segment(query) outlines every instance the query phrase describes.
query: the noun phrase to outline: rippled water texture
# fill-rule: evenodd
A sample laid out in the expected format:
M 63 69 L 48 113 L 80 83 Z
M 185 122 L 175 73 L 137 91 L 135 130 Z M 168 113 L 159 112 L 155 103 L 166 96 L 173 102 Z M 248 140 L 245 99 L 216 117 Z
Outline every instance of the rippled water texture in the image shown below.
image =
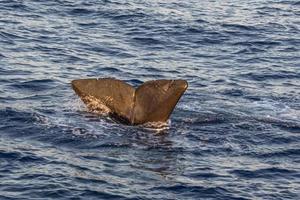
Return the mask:
M 300 199 L 300 12 L 300 2 L 296 0 L 206 1 L 118 0 L 77 0 L 25 0 L 0 0 L 0 199 L 187 199 Z M 189 88 L 172 114 L 170 124 L 167 129 L 157 130 L 122 125 L 89 112 L 70 88 L 70 80 L 87 77 L 115 77 L 136 86 L 145 81 L 155 79 L 186 79 L 189 83 Z

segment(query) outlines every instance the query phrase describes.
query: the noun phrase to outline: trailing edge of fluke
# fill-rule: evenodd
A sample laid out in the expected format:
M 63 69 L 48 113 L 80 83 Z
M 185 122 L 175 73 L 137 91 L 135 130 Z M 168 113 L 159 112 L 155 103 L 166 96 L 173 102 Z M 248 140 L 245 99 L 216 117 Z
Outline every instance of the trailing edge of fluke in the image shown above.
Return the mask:
M 120 80 L 112 78 L 102 78 L 100 79 L 81 79 L 72 81 L 72 86 L 77 95 L 80 97 L 90 110 L 94 110 L 105 111 L 122 122 L 127 124 L 136 125 L 151 122 L 166 122 L 169 118 L 172 112 L 180 98 L 186 90 L 188 86 L 187 80 L 159 80 L 147 81 L 135 89 L 134 87 Z

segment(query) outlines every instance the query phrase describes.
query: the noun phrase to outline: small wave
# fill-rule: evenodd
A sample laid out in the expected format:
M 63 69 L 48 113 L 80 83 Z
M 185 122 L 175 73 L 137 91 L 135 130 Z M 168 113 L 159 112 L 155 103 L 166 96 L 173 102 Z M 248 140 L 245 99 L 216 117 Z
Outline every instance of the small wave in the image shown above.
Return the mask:
M 151 190 L 155 190 L 162 191 L 171 192 L 175 194 L 187 195 L 190 197 L 199 198 L 198 194 L 201 194 L 201 198 L 215 198 L 219 196 L 224 197 L 228 199 L 235 199 L 235 197 L 231 195 L 231 192 L 226 189 L 222 187 L 208 187 L 192 185 L 182 184 L 173 184 L 175 185 L 167 186 L 160 186 L 151 188 Z M 236 198 L 239 199 L 244 199 L 242 198 Z
M 9 33 L 4 31 L 0 31 L 0 37 L 1 37 L 10 41 L 11 41 L 19 39 L 26 39 L 22 36 L 20 36 L 15 33 Z
M 96 22 L 76 22 L 77 25 L 88 28 L 91 28 L 99 26 L 100 24 Z
M 300 123 L 291 119 L 282 119 L 275 117 L 269 116 L 265 116 L 263 117 L 255 117 L 256 120 L 259 121 L 266 123 L 268 123 L 278 126 L 286 128 L 291 128 L 292 130 L 292 128 L 300 130 Z
M 274 73 L 270 72 L 260 73 L 255 73 L 252 72 L 248 73 L 239 75 L 242 77 L 246 77 L 250 79 L 257 80 L 255 81 L 260 81 L 282 79 L 298 79 L 300 78 L 300 74 L 299 73 L 287 72 L 278 72 Z
M 226 176 L 211 172 L 203 172 L 199 171 L 199 172 L 188 173 L 187 175 L 192 178 L 205 179 L 210 179 L 223 177 L 225 178 Z
M 101 71 L 105 71 L 111 73 L 121 72 L 121 70 L 117 68 L 111 67 L 101 67 Z
M 162 69 L 151 67 L 143 67 L 143 69 L 149 71 L 150 74 L 150 72 L 153 73 L 161 73 L 164 71 Z
M 264 152 L 266 153 L 261 152 L 254 155 L 256 157 L 266 159 L 264 158 L 269 158 L 273 160 L 277 158 L 280 158 L 289 159 L 289 158 L 294 160 L 294 159 L 298 157 L 299 159 L 300 153 L 300 149 L 298 148 L 288 148 L 290 149 L 273 150 L 271 151 L 273 152 Z
M 98 185 L 104 184 L 108 184 L 110 183 L 104 180 L 98 179 L 95 177 L 96 178 L 90 177 L 82 177 L 78 176 L 78 177 L 73 178 L 80 183 L 91 184 L 89 183 L 94 183 Z
M 118 195 L 113 193 L 113 192 L 97 190 L 87 189 L 83 190 L 78 194 L 78 195 L 82 197 L 84 197 L 88 199 L 90 198 L 88 197 L 94 198 L 92 197 L 97 197 L 99 199 L 126 199 L 124 200 L 128 199 L 127 195 Z
M 139 44 L 146 45 L 152 45 L 150 46 L 155 45 L 163 44 L 165 43 L 159 40 L 159 39 L 148 37 L 134 37 L 131 39 L 135 42 L 138 42 Z
M 11 121 L 20 122 L 20 124 L 24 123 L 25 122 L 31 122 L 35 120 L 35 118 L 32 114 L 32 113 L 24 111 L 13 109 L 9 107 L 7 107 L 3 109 L 0 109 L 0 114 L 1 118 L 0 119 L 4 121 Z M 4 125 L 7 124 L 3 122 L 2 124 Z
M 296 174 L 296 178 L 297 176 L 297 171 L 285 169 L 275 167 L 269 168 L 255 170 L 251 171 L 252 170 L 234 170 L 230 172 L 241 177 L 248 178 L 264 178 L 269 179 L 278 178 L 278 176 L 282 177 L 283 178 L 289 179 L 292 177 L 294 178 Z
M 239 50 L 233 53 L 235 54 L 239 54 L 243 55 L 248 54 L 248 55 L 255 54 L 260 52 L 261 53 L 266 51 L 266 50 L 262 48 L 252 47 L 246 47 L 248 48 L 244 48 Z
M 166 121 L 168 122 L 148 122 L 141 125 L 138 125 L 141 127 L 148 130 L 154 131 L 158 134 L 163 132 L 169 129 L 171 124 L 171 120 Z
M 269 40 L 265 41 L 250 41 L 236 42 L 232 44 L 234 45 L 243 46 L 247 46 L 252 47 L 258 49 L 258 47 L 263 47 L 265 48 L 267 46 L 277 46 L 281 44 L 281 42 L 274 41 L 270 41 Z
M 187 30 L 186 28 L 186 33 L 194 33 L 197 34 L 202 33 L 205 31 L 201 28 L 188 28 Z
M 280 8 L 281 7 L 269 6 L 271 5 L 267 6 L 258 7 L 257 10 L 261 10 L 263 13 L 261 14 L 264 14 L 269 15 L 274 13 L 283 12 L 285 11 L 284 7 Z M 279 2 L 282 3 L 284 3 L 284 1 Z
M 31 153 L 14 152 L 12 152 L 5 150 L 0 149 L 0 158 L 4 160 L 9 160 L 11 162 L 35 162 L 37 163 L 41 162 L 45 162 L 46 160 L 46 159 L 35 155 Z
M 0 59 L 6 58 L 6 56 L 4 56 L 4 55 L 0 53 Z
M 195 22 L 200 23 L 207 23 L 209 22 L 203 19 L 196 19 Z
M 55 87 L 53 83 L 55 83 L 55 81 L 51 79 L 38 79 L 40 80 L 36 80 L 21 82 L 12 84 L 9 86 L 14 87 L 20 89 L 25 89 L 33 91 L 44 91 L 49 89 Z
M 294 1 L 296 2 L 292 1 L 291 2 L 292 5 L 298 5 L 296 6 L 300 5 L 300 1 Z
M 85 49 L 91 51 L 101 53 L 103 53 L 107 55 L 116 55 L 120 52 L 118 50 L 114 50 L 114 49 L 101 46 L 88 46 L 86 47 L 85 48 Z
M 243 90 L 239 89 L 227 89 L 221 92 L 223 95 L 238 97 L 243 96 L 244 96 L 244 92 L 245 93 Z
M 113 16 L 112 19 L 117 20 L 122 20 L 120 21 L 124 22 L 124 20 L 128 20 L 132 21 L 138 18 L 138 19 L 142 19 L 148 16 L 144 13 L 136 13 L 138 12 L 131 14 L 122 14 Z
M 76 8 L 72 9 L 70 12 L 69 10 L 69 14 L 74 15 L 89 15 L 95 13 L 95 11 L 90 9 L 82 8 Z
M 180 120 L 188 124 L 200 125 L 211 124 L 220 124 L 226 122 L 226 121 L 231 119 L 232 117 L 224 115 L 220 113 L 202 112 L 196 112 L 198 113 L 187 115 L 186 114 L 187 118 L 183 118 Z M 185 111 L 181 113 L 184 114 Z M 194 116 L 195 115 L 197 116 Z
M 5 6 L 0 5 L 2 6 L 0 7 L 1 9 L 10 10 L 21 12 L 29 11 L 30 9 L 30 8 L 26 6 L 23 2 L 13 1 L 1 1 L 0 3 L 5 4 Z
M 221 25 L 225 28 L 234 29 L 245 31 L 258 31 L 258 29 L 256 27 L 247 25 L 235 24 L 223 24 Z
M 202 45 L 207 44 L 220 44 L 218 43 L 222 42 L 222 38 L 218 38 L 214 39 L 210 37 L 204 37 L 199 40 L 194 43 L 200 44 L 204 44 Z

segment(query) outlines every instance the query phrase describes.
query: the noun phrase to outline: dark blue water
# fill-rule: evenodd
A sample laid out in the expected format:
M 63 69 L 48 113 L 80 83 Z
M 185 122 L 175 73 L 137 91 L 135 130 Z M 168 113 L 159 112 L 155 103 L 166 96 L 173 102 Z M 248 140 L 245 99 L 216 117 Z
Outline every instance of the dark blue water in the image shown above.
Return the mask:
M 296 199 L 300 198 L 300 2 L 296 0 L 211 1 L 113 0 L 51 0 L 47 1 L 37 0 L 0 0 L 0 199 Z M 186 79 L 189 83 L 189 88 L 172 114 L 169 127 L 164 130 L 149 130 L 142 127 L 132 127 L 118 124 L 89 112 L 70 88 L 70 80 L 87 77 L 113 77 L 124 80 L 134 85 L 153 79 Z

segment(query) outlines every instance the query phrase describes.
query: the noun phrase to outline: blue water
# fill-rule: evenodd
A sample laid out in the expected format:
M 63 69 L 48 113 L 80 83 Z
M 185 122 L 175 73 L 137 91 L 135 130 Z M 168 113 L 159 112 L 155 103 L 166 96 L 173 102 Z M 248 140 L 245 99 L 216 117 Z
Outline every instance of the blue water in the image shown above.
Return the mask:
M 0 199 L 169 199 L 300 199 L 300 2 L 296 0 L 207 1 L 119 0 L 46 0 L 0 0 Z M 163 130 L 154 130 L 117 124 L 108 119 L 89 112 L 70 87 L 71 80 L 88 77 L 115 77 L 136 86 L 145 81 L 156 79 L 186 79 L 190 86 L 172 114 L 169 126 Z

